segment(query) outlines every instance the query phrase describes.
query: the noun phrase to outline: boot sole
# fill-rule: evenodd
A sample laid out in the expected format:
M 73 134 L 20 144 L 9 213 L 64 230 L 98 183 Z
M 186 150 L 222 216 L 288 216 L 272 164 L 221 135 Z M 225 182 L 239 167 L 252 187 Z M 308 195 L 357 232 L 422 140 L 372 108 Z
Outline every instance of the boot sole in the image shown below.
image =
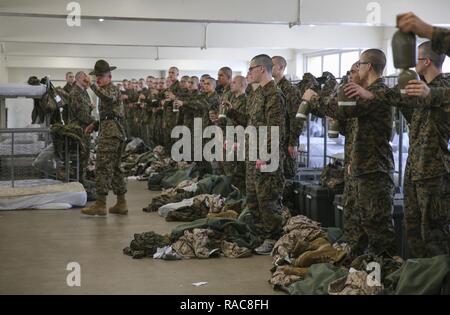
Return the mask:
M 128 212 L 124 213 L 121 213 L 109 212 L 109 214 L 118 215 L 128 215 Z
M 101 214 L 103 215 L 97 214 L 93 215 L 81 213 L 81 216 L 84 217 L 89 218 L 87 217 L 94 218 L 106 218 L 107 216 L 107 214 Z

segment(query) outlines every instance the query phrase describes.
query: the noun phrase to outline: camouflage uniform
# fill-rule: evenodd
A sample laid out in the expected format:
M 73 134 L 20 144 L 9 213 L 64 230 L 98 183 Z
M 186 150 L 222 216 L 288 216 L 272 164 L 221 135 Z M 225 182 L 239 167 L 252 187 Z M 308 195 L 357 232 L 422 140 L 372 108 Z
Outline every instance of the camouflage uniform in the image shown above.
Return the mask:
M 162 129 L 163 137 L 163 144 L 167 151 L 170 152 L 173 141 L 171 138 L 171 133 L 172 129 L 176 126 L 177 122 L 177 112 L 173 112 L 173 101 L 166 101 L 163 106 L 163 131 Z M 178 99 L 182 99 L 182 96 L 186 96 L 187 90 L 180 87 L 180 83 L 177 79 L 165 92 L 172 92 Z
M 202 118 L 202 127 L 203 129 L 212 124 L 209 119 L 209 111 L 213 110 L 218 112 L 219 106 L 219 96 L 215 91 L 209 94 L 202 93 L 197 97 L 190 98 L 188 101 L 183 104 L 184 108 L 193 112 L 193 118 Z M 210 173 L 212 172 L 211 163 L 205 160 L 197 164 L 207 172 Z M 192 139 L 191 143 L 194 150 L 193 142 L 193 138 Z M 194 136 L 192 132 L 192 138 Z M 194 159 L 194 156 L 191 157 Z
M 84 130 L 88 126 L 95 121 L 91 115 L 92 109 L 91 104 L 91 100 L 86 90 L 82 88 L 75 84 L 69 96 L 68 110 L 68 122 L 77 124 L 79 126 Z M 90 135 L 84 135 L 83 140 L 84 145 L 85 149 L 80 151 L 79 159 L 80 179 L 82 183 L 85 179 L 86 171 L 89 160 L 90 150 Z
M 286 100 L 286 111 L 287 109 L 285 126 L 286 128 L 286 144 L 284 149 L 285 151 L 285 157 L 283 165 L 284 170 L 284 174 L 286 178 L 293 178 L 296 172 L 296 161 L 290 155 L 288 151 L 289 146 L 297 147 L 299 143 L 299 137 L 301 133 L 303 128 L 303 124 L 301 119 L 297 119 L 295 118 L 300 102 L 299 94 L 295 87 L 284 77 L 278 82 L 277 86 L 280 88 L 284 95 Z
M 100 122 L 96 121 L 95 126 L 100 129 L 99 133 L 97 150 L 96 171 L 96 186 L 97 194 L 102 195 L 107 195 L 111 187 L 115 195 L 124 195 L 127 190 L 124 174 L 120 166 L 121 158 L 124 151 L 126 137 L 123 125 L 123 106 L 120 98 L 121 94 L 119 89 L 111 83 L 103 88 L 99 87 L 95 84 L 91 84 L 91 88 L 99 98 L 99 106 Z
M 344 152 L 344 186 L 343 197 L 344 219 L 344 236 L 346 241 L 350 244 L 357 244 L 362 233 L 358 216 L 357 199 L 357 188 L 355 178 L 349 174 L 348 169 L 351 164 L 351 154 L 354 142 L 356 118 L 351 118 L 345 119 L 342 117 L 338 119 L 337 108 L 335 105 L 335 98 L 332 96 L 324 96 L 324 97 L 313 99 L 311 102 L 311 107 L 312 113 L 320 117 L 327 116 L 338 120 L 339 123 L 340 128 L 339 132 L 345 137 Z
M 178 125 L 182 125 L 187 127 L 190 129 L 191 133 L 193 133 L 194 123 L 194 117 L 196 116 L 195 109 L 191 106 L 187 105 L 189 106 L 182 106 L 180 109 L 177 123 Z M 190 91 L 188 95 L 183 101 L 184 103 L 189 104 L 190 102 L 194 102 L 200 98 L 201 94 L 198 90 L 193 90 L 195 91 Z
M 450 88 L 446 87 L 430 87 L 430 93 L 425 100 L 429 103 L 438 103 L 447 106 L 450 104 Z
M 154 123 L 153 130 L 154 144 L 163 146 L 163 108 L 161 104 L 162 100 L 165 98 L 164 91 L 160 91 L 156 96 L 156 103 L 154 103 L 154 106 L 152 115 Z
M 404 181 L 405 215 L 405 223 L 408 241 L 414 257 L 431 257 L 444 254 L 449 254 L 449 244 L 450 238 L 448 216 L 450 208 L 450 153 L 447 147 L 450 136 L 450 104 L 446 103 L 430 103 L 428 99 L 423 100 L 413 97 L 401 97 L 398 92 L 392 105 L 399 106 L 409 125 L 409 139 L 410 143 Z M 440 74 L 429 83 L 429 87 L 450 87 L 450 81 Z
M 144 141 L 147 145 L 151 143 L 151 136 L 152 138 L 151 132 L 150 125 L 152 121 L 153 108 L 152 106 L 154 101 L 154 97 L 155 93 L 153 93 L 151 89 L 146 89 L 144 95 L 145 96 L 144 103 L 144 107 L 142 110 L 142 129 L 143 139 Z
M 177 119 L 177 125 L 185 126 L 190 130 L 191 134 L 191 156 L 193 159 L 194 150 L 193 141 L 194 137 L 193 132 L 194 134 L 194 119 L 196 115 L 196 110 L 192 106 L 186 105 L 188 106 L 180 106 Z M 197 89 L 193 91 L 189 91 L 188 96 L 183 99 L 183 104 L 189 104 L 190 102 L 194 102 L 199 98 L 201 94 Z
M 145 141 L 146 132 L 145 130 L 144 117 L 145 113 L 144 108 L 144 103 L 135 103 L 134 110 L 134 128 L 136 129 L 135 133 L 137 137 Z
M 63 98 L 68 98 L 75 85 L 76 84 L 72 84 L 66 83 L 66 84 L 63 88 L 57 87 L 58 91 Z M 62 117 L 65 123 L 68 123 L 69 119 L 69 109 L 68 107 L 69 105 L 67 101 L 66 104 L 63 106 Z M 59 116 L 59 112 L 58 110 L 58 114 Z
M 432 37 L 432 50 L 439 54 L 445 54 L 450 57 L 450 30 L 444 28 L 434 27 Z
M 351 164 L 351 151 L 354 143 L 355 123 L 355 119 L 348 119 L 346 120 L 339 120 L 340 132 L 345 138 L 344 153 L 344 186 L 343 197 L 344 219 L 344 235 L 347 242 L 356 244 L 358 240 L 359 234 L 358 232 L 359 228 L 354 228 L 360 223 L 352 221 L 357 216 L 354 214 L 358 211 L 357 206 L 356 182 L 352 175 L 348 173 L 348 169 Z
M 138 99 L 139 95 L 136 90 L 132 89 L 127 89 L 125 93 L 128 97 L 128 98 L 125 102 L 125 106 L 124 108 L 126 121 L 126 125 L 127 137 L 129 138 L 133 137 L 137 137 L 137 127 L 135 124 L 135 118 L 136 108 L 135 110 L 134 104 L 138 102 Z M 130 105 L 133 105 L 133 107 L 130 108 Z
M 282 166 L 281 164 L 275 172 L 262 172 L 256 169 L 256 161 L 248 161 L 248 155 L 247 153 L 246 164 L 246 202 L 251 218 L 249 224 L 253 225 L 264 238 L 278 238 L 281 231 L 282 217 L 281 219 L 282 201 L 281 203 L 284 186 L 284 180 Z M 281 91 L 276 86 L 275 82 L 271 81 L 263 87 L 258 87 L 255 91 L 251 93 L 247 101 L 246 111 L 245 116 L 233 109 L 228 110 L 228 116 L 243 126 L 268 126 L 268 139 L 267 147 L 270 149 L 271 138 L 270 133 L 270 126 L 278 126 L 280 135 L 279 144 L 279 148 L 284 148 L 284 144 L 285 102 Z M 284 151 L 280 149 L 280 164 L 284 157 Z M 248 149 L 248 142 L 246 141 L 247 151 Z
M 227 85 L 229 86 L 218 88 L 220 89 L 216 89 L 216 93 L 219 95 L 221 102 L 224 101 L 230 100 L 232 96 L 230 85 Z
M 333 97 L 327 97 L 323 98 L 324 105 L 328 105 L 330 111 L 335 111 L 335 117 L 341 121 L 350 118 L 354 118 L 353 124 L 353 140 L 350 158 L 351 174 L 355 181 L 348 189 L 355 188 L 357 210 L 353 214 L 347 213 L 345 220 L 353 227 L 346 232 L 351 235 L 349 240 L 353 255 L 358 255 L 366 250 L 375 254 L 387 253 L 394 254 L 394 236 L 391 218 L 391 214 L 393 202 L 394 185 L 392 175 L 394 164 L 392 150 L 389 142 L 391 137 L 393 114 L 390 104 L 390 91 L 381 78 L 371 84 L 367 89 L 375 95 L 374 100 L 359 100 L 356 106 L 346 108 L 337 106 L 337 99 Z
M 63 88 L 64 91 L 68 94 L 70 94 L 73 89 L 75 85 L 76 84 L 72 84 L 66 83 L 66 84 Z
M 236 186 L 244 195 L 245 193 L 245 161 L 237 161 L 237 156 L 235 153 L 234 157 L 236 161 L 223 161 L 222 166 L 223 171 L 226 176 L 230 177 L 232 184 Z M 232 106 L 238 113 L 245 114 L 246 110 L 246 95 L 244 94 L 238 95 L 240 96 L 231 95 L 228 100 L 232 105 Z M 239 126 L 233 120 L 227 117 L 228 118 L 222 118 L 219 120 L 219 124 L 223 131 L 224 136 L 226 139 L 226 126 Z M 224 148 L 224 159 L 226 159 L 226 151 Z

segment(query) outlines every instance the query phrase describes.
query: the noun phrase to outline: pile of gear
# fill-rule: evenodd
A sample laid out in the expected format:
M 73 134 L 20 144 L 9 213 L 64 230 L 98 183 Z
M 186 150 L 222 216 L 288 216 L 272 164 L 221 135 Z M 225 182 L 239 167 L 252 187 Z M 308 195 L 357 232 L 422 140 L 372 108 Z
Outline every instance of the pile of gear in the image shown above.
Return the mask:
M 313 294 L 346 295 L 410 294 L 450 294 L 450 262 L 448 254 L 431 258 L 411 259 L 405 262 L 399 257 L 383 257 L 366 254 L 358 257 L 352 257 L 348 246 L 341 241 L 342 231 L 336 228 L 322 228 L 319 223 L 301 215 L 289 219 L 283 229 L 284 235 L 275 243 L 272 253 L 273 260 L 272 275 L 269 282 L 275 289 L 281 290 L 293 295 Z
M 168 260 L 198 258 L 203 259 L 223 256 L 231 258 L 242 258 L 252 256 L 252 250 L 258 246 L 261 242 L 257 235 L 244 223 L 237 219 L 232 219 L 212 217 L 201 219 L 176 227 L 170 235 L 160 235 L 153 232 L 147 232 L 140 234 L 135 234 L 129 246 L 124 249 L 123 253 L 134 258 L 141 258 L 148 257 Z
M 242 207 L 244 200 L 239 190 L 231 184 L 229 177 L 221 175 L 211 175 L 207 174 L 200 181 L 196 178 L 183 180 L 174 187 L 163 190 L 161 194 L 153 198 L 149 206 L 143 209 L 146 212 L 152 212 L 156 211 L 168 221 L 193 221 L 207 217 L 215 217 L 236 219 L 242 211 Z
M 136 180 L 147 181 L 150 175 L 170 169 L 174 169 L 185 165 L 180 165 L 169 157 L 162 146 L 157 146 L 152 150 L 145 146 L 144 142 L 140 138 L 135 138 L 130 142 L 128 143 L 125 149 L 125 153 L 122 158 L 121 166 L 127 177 L 136 176 Z

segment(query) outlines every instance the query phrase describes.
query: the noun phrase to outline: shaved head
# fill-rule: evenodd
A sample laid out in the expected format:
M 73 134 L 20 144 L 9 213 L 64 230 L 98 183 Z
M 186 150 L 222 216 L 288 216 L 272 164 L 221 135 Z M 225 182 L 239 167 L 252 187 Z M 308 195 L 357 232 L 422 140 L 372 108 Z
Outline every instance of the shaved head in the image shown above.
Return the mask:
M 371 64 L 373 69 L 378 75 L 382 75 L 383 72 L 386 65 L 386 57 L 383 51 L 379 49 L 368 49 L 363 52 L 361 56 L 361 60 L 367 62 Z
M 426 58 L 430 59 L 433 65 L 440 70 L 441 70 L 446 57 L 445 54 L 439 54 L 432 50 L 432 48 L 431 41 L 427 41 L 419 45 L 419 50 L 421 59 L 422 58 Z
M 233 78 L 233 79 L 230 86 L 231 90 L 232 93 L 236 94 L 240 94 L 245 93 L 245 91 L 247 87 L 247 82 L 246 78 L 240 75 L 238 75 Z
M 283 68 L 283 69 L 286 68 L 287 64 L 287 62 L 285 58 L 281 56 L 273 56 L 272 59 L 273 63 L 275 63 Z
M 271 74 L 273 65 L 272 64 L 272 60 L 269 56 L 265 54 L 260 54 L 262 55 L 258 55 L 252 58 L 251 63 L 252 64 L 253 64 L 256 66 L 262 66 L 267 72 Z

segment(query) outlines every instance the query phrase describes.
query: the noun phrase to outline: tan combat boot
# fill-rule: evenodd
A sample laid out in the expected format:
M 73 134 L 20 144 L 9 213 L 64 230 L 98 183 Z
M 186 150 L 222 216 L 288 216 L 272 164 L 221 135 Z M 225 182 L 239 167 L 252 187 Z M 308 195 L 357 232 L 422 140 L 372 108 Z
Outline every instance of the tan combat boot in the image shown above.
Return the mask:
M 320 263 L 328 263 L 333 264 L 338 262 L 342 260 L 346 255 L 346 251 L 340 251 L 336 249 L 330 244 L 326 244 L 321 246 L 317 249 L 312 251 L 307 251 L 302 254 L 296 259 L 294 260 L 292 265 L 298 267 L 309 267 L 313 264 Z
M 295 246 L 293 251 L 292 253 L 292 257 L 296 258 L 308 251 L 312 251 L 317 249 L 321 246 L 326 244 L 330 244 L 326 239 L 322 238 L 318 238 L 310 242 L 302 240 L 299 240 Z
M 126 215 L 128 212 L 127 201 L 126 203 L 125 195 L 123 194 L 121 195 L 117 195 L 117 201 L 115 205 L 113 207 L 109 208 L 109 213 L 113 214 Z
M 106 207 L 106 195 L 97 195 L 97 198 L 94 204 L 90 207 L 86 207 L 81 210 L 82 214 L 93 216 L 97 215 L 100 216 L 104 216 L 107 214 Z

